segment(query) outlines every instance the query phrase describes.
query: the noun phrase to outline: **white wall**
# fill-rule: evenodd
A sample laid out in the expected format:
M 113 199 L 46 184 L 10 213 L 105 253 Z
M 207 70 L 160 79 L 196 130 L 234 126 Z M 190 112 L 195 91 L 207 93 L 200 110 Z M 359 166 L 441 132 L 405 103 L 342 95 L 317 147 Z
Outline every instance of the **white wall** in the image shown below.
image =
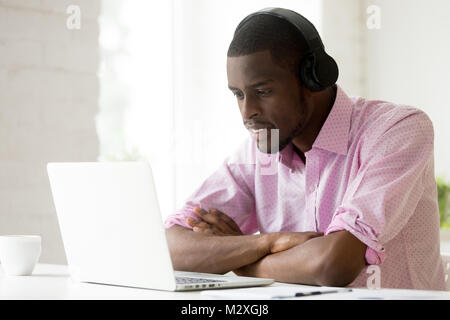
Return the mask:
M 414 106 L 423 110 L 428 114 L 433 122 L 435 131 L 435 174 L 450 179 L 450 97 L 449 92 L 450 58 L 450 1 L 446 0 L 425 1 L 421 0 L 366 0 L 366 4 L 374 4 L 379 6 L 381 10 L 381 29 L 366 30 L 367 52 L 367 63 L 365 71 L 367 75 L 367 97 L 373 99 L 381 99 Z
M 448 16 L 450 5 L 449 0 L 435 0 L 431 1 L 419 0 L 323 0 L 323 23 L 322 34 L 327 50 L 337 61 L 340 68 L 340 76 L 338 82 L 350 95 L 358 95 L 370 99 L 384 100 L 414 106 L 425 111 L 434 123 L 435 135 L 435 155 L 436 175 L 450 179 L 450 97 L 448 93 L 448 77 L 450 73 L 450 20 Z M 373 5 L 378 6 L 380 14 L 380 29 L 371 29 L 367 28 L 367 21 L 372 15 L 374 11 L 367 12 L 367 8 Z
M 99 1 L 89 0 L 84 1 L 72 0 L 68 1 L 52 0 L 34 1 L 0 0 L 0 234 L 41 234 L 43 248 L 40 261 L 46 263 L 66 263 L 66 257 L 63 248 L 46 172 L 46 163 L 50 161 L 89 161 L 96 160 L 98 149 L 94 118 L 98 107 L 97 51 L 98 33 L 97 17 L 100 9 Z M 66 9 L 69 4 L 75 4 L 80 6 L 82 17 L 81 30 L 69 30 L 66 26 Z
M 364 2 L 359 0 L 322 0 L 322 17 L 321 36 L 327 53 L 335 59 L 339 68 L 339 74 L 338 83 L 349 95 L 365 96 L 367 92 L 367 76 L 365 72 L 366 59 L 365 24 L 364 25 L 365 13 Z

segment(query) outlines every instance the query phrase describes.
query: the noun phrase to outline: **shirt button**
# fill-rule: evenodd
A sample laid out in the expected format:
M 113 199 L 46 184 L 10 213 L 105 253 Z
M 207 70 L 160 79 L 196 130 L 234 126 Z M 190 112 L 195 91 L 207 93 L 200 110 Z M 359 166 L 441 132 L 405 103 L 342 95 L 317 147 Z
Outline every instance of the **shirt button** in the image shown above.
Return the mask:
M 309 189 L 310 193 L 313 193 L 315 190 L 316 189 L 315 186 L 310 186 Z

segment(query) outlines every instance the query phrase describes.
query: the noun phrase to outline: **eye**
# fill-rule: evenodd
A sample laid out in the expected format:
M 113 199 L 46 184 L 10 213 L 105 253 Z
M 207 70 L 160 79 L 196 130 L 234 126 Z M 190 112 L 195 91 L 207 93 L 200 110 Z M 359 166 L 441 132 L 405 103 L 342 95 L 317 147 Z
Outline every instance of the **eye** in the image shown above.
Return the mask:
M 271 89 L 257 89 L 256 92 L 257 95 L 261 96 L 265 96 L 269 95 L 272 91 Z
M 237 99 L 242 99 L 243 97 L 243 93 L 240 91 L 234 91 L 233 94 Z

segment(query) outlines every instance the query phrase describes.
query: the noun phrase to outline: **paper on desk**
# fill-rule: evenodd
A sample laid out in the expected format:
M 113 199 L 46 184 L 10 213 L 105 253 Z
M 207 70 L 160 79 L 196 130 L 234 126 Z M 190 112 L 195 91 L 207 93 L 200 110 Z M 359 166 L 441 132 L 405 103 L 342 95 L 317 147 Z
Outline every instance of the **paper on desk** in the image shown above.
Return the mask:
M 290 297 L 294 298 L 296 293 L 308 293 L 318 291 L 325 293 L 329 291 L 348 291 L 348 289 L 342 288 L 339 289 L 331 287 L 292 286 L 272 286 L 268 287 L 258 287 L 235 289 L 206 290 L 205 290 L 200 293 L 204 295 L 227 299 L 275 299 L 283 297 L 286 298 Z

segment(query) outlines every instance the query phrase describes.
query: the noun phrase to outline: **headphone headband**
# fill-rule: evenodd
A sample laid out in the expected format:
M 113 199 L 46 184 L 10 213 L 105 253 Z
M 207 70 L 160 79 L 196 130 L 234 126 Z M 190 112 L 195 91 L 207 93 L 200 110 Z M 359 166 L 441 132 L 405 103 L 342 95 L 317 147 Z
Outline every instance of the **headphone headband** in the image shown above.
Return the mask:
M 295 26 L 297 30 L 301 33 L 307 44 L 309 49 L 309 51 L 313 52 L 319 49 L 324 50 L 324 46 L 320 37 L 314 25 L 308 20 L 304 17 L 298 13 L 291 10 L 281 8 L 269 7 L 270 8 L 265 8 L 249 15 L 245 18 L 240 23 L 236 29 L 234 35 L 251 19 L 256 16 L 261 15 L 266 15 L 273 16 L 286 21 Z
M 326 53 L 324 46 L 319 34 L 313 24 L 307 19 L 298 13 L 294 11 L 282 8 L 269 7 L 256 12 L 249 15 L 240 22 L 234 34 L 234 38 L 239 31 L 249 20 L 258 15 L 270 15 L 286 21 L 295 27 L 302 36 L 308 46 L 307 51 L 302 53 L 303 57 L 300 63 L 299 75 L 301 80 L 308 89 L 312 91 L 321 91 L 335 84 L 338 78 L 339 71 L 336 63 L 333 58 Z

